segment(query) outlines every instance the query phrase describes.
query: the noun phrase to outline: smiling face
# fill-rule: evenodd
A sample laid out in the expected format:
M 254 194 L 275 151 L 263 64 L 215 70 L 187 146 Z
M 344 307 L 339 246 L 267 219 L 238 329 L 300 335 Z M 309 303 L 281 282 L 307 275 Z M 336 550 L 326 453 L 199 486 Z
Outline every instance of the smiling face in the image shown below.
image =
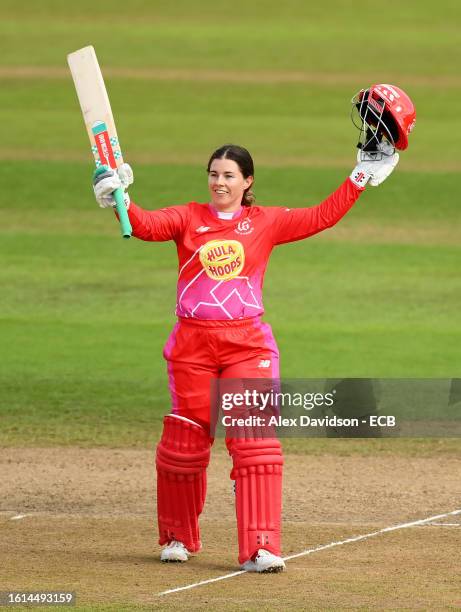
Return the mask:
M 253 181 L 253 177 L 244 178 L 239 166 L 235 161 L 223 158 L 224 159 L 214 159 L 211 164 L 208 173 L 208 184 L 211 197 L 211 204 L 218 210 L 224 212 L 232 212 L 240 208 L 244 191 L 252 185 Z

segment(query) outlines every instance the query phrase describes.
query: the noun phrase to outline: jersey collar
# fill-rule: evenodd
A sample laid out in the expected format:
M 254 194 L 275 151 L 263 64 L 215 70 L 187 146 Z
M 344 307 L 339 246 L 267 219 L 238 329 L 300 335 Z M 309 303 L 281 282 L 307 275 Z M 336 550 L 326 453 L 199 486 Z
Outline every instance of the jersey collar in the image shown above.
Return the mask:
M 243 211 L 243 206 L 239 206 L 241 207 L 235 211 L 230 219 L 220 219 L 223 220 L 233 220 L 240 217 Z M 218 212 L 214 206 L 210 203 L 209 202 L 208 207 L 208 208 L 211 213 L 214 217 L 219 219 Z

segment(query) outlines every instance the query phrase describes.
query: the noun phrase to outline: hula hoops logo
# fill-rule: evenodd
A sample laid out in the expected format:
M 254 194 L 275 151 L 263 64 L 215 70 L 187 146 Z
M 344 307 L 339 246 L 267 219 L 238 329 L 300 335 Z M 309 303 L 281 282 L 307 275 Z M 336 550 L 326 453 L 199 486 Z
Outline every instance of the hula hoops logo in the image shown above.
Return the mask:
M 240 242 L 232 240 L 216 240 L 205 243 L 200 252 L 200 260 L 209 278 L 216 280 L 226 281 L 236 277 L 240 274 L 244 266 L 245 256 L 243 246 Z

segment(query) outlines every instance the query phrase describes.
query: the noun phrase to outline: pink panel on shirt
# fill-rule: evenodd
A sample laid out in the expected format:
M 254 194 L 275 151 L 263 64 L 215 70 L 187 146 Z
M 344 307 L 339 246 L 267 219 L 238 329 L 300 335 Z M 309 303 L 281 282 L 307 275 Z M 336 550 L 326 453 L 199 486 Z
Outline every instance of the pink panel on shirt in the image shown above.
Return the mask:
M 260 284 L 259 279 L 255 278 L 250 281 L 247 277 L 239 277 L 226 281 L 218 282 L 209 278 L 204 271 L 192 282 L 178 281 L 178 303 L 176 315 L 186 317 L 195 317 L 201 319 L 230 319 L 251 318 L 262 314 L 263 310 Z

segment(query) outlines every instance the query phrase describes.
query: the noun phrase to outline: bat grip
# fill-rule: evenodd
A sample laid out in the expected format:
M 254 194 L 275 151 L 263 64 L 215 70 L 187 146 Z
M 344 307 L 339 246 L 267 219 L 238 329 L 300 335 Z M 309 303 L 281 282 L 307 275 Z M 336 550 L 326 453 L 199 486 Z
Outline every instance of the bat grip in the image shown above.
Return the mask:
M 124 193 L 122 188 L 117 188 L 113 193 L 116 204 L 115 208 L 118 214 L 121 227 L 121 231 L 123 238 L 128 239 L 132 236 L 132 227 L 128 215 L 124 200 Z

